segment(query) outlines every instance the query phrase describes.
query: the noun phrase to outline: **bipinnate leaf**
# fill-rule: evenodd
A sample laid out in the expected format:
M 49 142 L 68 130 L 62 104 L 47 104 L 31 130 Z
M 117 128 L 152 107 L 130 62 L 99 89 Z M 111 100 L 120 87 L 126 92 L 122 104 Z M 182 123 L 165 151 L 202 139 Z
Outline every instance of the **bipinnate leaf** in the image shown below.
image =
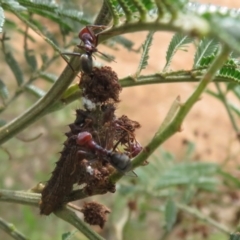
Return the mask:
M 16 79 L 18 86 L 21 86 L 24 81 L 23 73 L 20 67 L 20 66 L 17 61 L 14 57 L 11 52 L 7 52 L 6 54 L 5 52 L 5 58 L 8 65 L 12 71 Z
M 28 64 L 31 68 L 32 70 L 36 70 L 37 68 L 37 60 L 34 54 L 34 51 L 31 49 L 25 49 L 24 53 L 25 57 L 26 60 Z
M 194 58 L 194 62 L 193 67 L 196 68 L 200 66 L 201 64 L 200 65 L 201 60 L 205 57 L 207 57 L 214 54 L 215 55 L 218 48 L 219 44 L 216 40 L 212 39 L 204 38 L 206 39 L 201 40 L 198 45 Z
M 166 63 L 163 71 L 167 71 L 167 70 L 171 63 L 173 57 L 178 50 L 181 50 L 186 51 L 186 45 L 192 42 L 193 40 L 194 39 L 190 37 L 181 33 L 176 33 L 173 37 L 169 45 L 166 55 Z
M 0 95 L 3 100 L 7 99 L 9 94 L 8 90 L 4 82 L 0 79 Z
M 44 96 L 46 94 L 45 91 L 44 91 L 41 89 L 33 85 L 29 85 L 31 84 L 28 85 L 25 87 L 27 91 L 28 92 L 30 93 L 39 99 L 40 98 Z
M 173 226 L 176 221 L 177 215 L 177 208 L 173 200 L 170 198 L 167 202 L 165 208 L 165 213 L 166 229 L 169 233 L 170 232 Z
M 54 74 L 46 72 L 39 72 L 39 75 L 40 77 L 48 82 L 53 83 L 57 80 L 58 76 Z
M 141 72 L 142 69 L 145 69 L 148 63 L 149 54 L 150 46 L 151 46 L 153 37 L 154 31 L 150 31 L 148 34 L 144 43 L 142 46 L 142 50 L 143 50 L 140 61 L 138 67 L 137 71 L 136 72 L 136 77 L 138 77 Z
M 0 7 L 0 34 L 3 30 L 3 27 L 5 20 L 4 12 L 2 7 Z

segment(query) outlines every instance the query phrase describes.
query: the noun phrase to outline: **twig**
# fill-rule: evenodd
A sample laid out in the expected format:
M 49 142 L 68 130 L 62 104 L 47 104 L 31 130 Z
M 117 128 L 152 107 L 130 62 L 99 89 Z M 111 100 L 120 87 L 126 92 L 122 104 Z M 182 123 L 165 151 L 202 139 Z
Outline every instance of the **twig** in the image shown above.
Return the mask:
M 60 218 L 74 226 L 86 236 L 90 239 L 93 240 L 104 240 L 104 238 L 103 238 L 94 231 L 85 223 L 76 215 L 76 213 L 65 207 L 64 207 L 59 210 L 53 213 Z
M 39 207 L 39 203 L 41 198 L 41 194 L 37 193 L 34 193 L 30 192 L 6 190 L 0 189 L 0 201 L 7 202 L 18 203 L 31 206 L 38 207 Z M 97 240 L 103 240 L 103 238 L 96 233 L 86 224 L 73 212 L 67 207 L 62 207 L 62 208 L 55 212 L 54 213 L 56 216 L 68 222 L 74 226 L 84 234 L 90 239 Z M 78 199 L 87 197 L 87 195 L 82 193 L 81 197 L 78 193 L 79 198 Z M 72 204 L 70 204 L 69 208 L 73 208 Z M 79 212 L 80 208 L 78 209 L 75 207 Z
M 184 104 L 182 104 L 179 110 L 172 121 L 160 134 L 157 132 L 151 141 L 143 150 L 139 155 L 132 160 L 132 169 L 133 169 L 141 165 L 161 144 L 181 129 L 182 122 L 193 106 L 197 102 L 207 86 L 214 78 L 217 72 L 225 62 L 229 56 L 230 50 L 224 45 L 207 71 L 200 82 L 198 86 L 192 94 Z M 115 182 L 119 180 L 124 174 L 119 173 L 115 173 L 111 176 L 110 181 Z
M 107 25 L 111 22 L 112 16 L 110 12 L 107 4 L 104 0 L 100 11 L 94 22 L 95 25 Z
M 231 232 L 226 226 L 222 225 L 218 222 L 207 216 L 203 214 L 198 210 L 195 208 L 190 207 L 183 204 L 177 203 L 176 202 L 176 206 L 180 209 L 196 217 L 196 218 L 201 220 L 215 227 L 222 232 L 227 233 L 225 234 L 230 234 Z
M 7 233 L 12 237 L 17 240 L 27 240 L 30 238 L 25 237 L 22 233 L 17 230 L 14 225 L 5 221 L 1 218 L 0 219 L 0 228 Z
M 219 83 L 215 83 L 215 85 L 218 91 L 218 94 L 219 98 L 222 102 L 224 106 L 225 107 L 229 117 L 232 125 L 236 133 L 236 135 L 239 131 L 238 127 L 232 114 L 230 110 L 230 108 L 227 102 L 226 98 L 221 89 L 219 85 Z
M 179 32 L 183 32 L 190 35 L 194 33 L 194 36 L 205 37 L 209 35 L 210 33 L 210 28 L 208 23 L 202 18 L 197 16 L 179 15 L 179 18 L 174 21 L 169 22 L 163 19 L 162 21 L 142 22 L 133 22 L 114 27 L 112 28 L 102 32 L 99 36 L 99 42 L 105 41 L 111 37 L 112 37 L 123 34 L 136 32 L 143 31 L 166 31 Z
M 37 193 L 28 192 L 24 191 L 17 191 L 0 189 L 0 201 L 7 202 L 18 203 L 26 205 L 35 206 L 35 207 L 39 206 L 39 203 L 41 198 L 41 194 Z

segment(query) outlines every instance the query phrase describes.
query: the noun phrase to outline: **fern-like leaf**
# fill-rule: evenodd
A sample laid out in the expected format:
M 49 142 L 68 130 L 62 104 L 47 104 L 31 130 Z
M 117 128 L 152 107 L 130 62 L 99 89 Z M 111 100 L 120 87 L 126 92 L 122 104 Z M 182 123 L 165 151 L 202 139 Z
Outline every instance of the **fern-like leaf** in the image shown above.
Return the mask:
M 155 185 L 156 189 L 161 189 L 173 186 L 194 184 L 200 188 L 206 189 L 213 189 L 217 182 L 215 178 L 212 177 L 213 174 L 217 172 L 218 168 L 217 165 L 209 163 L 205 163 L 201 162 L 202 163 L 185 163 L 177 164 L 173 166 L 160 177 Z
M 238 83 L 240 83 L 240 70 L 234 67 L 225 65 L 226 66 L 223 66 L 220 70 L 218 74 L 218 76 L 227 78 L 232 80 Z
M 2 7 L 0 7 L 0 34 L 2 32 L 3 28 L 3 27 L 5 20 L 4 12 Z
M 177 217 L 177 208 L 173 200 L 171 199 L 169 199 L 166 204 L 165 209 L 165 215 L 166 229 L 169 233 L 170 232 L 173 226 L 176 221 Z
M 14 57 L 11 52 L 7 52 L 6 54 L 5 52 L 5 59 L 8 65 L 12 71 L 17 81 L 19 87 L 20 86 L 21 86 L 24 81 L 23 73 L 20 67 L 20 66 Z
M 28 93 L 30 93 L 38 99 L 42 97 L 46 94 L 42 89 L 40 89 L 37 87 L 33 85 L 27 85 L 25 88 Z
M 217 51 L 219 44 L 216 40 L 212 39 L 208 39 L 206 38 L 202 40 L 201 40 L 198 45 L 194 58 L 194 62 L 193 67 L 196 68 L 203 65 L 200 63 L 203 63 L 202 60 L 204 57 L 212 55 L 213 58 L 213 54 Z
M 29 49 L 25 49 L 24 53 L 25 57 L 26 60 L 28 64 L 31 68 L 32 70 L 36 70 L 37 68 L 37 60 L 34 54 L 34 52 L 31 48 L 31 50 Z
M 150 31 L 152 32 L 149 32 L 143 45 L 142 46 L 143 51 L 141 57 L 138 67 L 137 71 L 136 72 L 135 77 L 138 77 L 141 72 L 141 70 L 145 69 L 148 63 L 149 53 L 150 47 L 152 43 L 154 31 Z
M 9 94 L 8 90 L 4 82 L 0 79 L 0 95 L 3 100 L 3 101 L 8 98 Z
M 44 72 L 40 72 L 39 74 L 39 78 L 40 77 L 48 82 L 53 83 L 57 80 L 58 77 L 56 75 L 49 73 Z
M 19 4 L 21 3 L 19 1 L 11 0 L 4 0 L 2 4 L 3 4 L 4 8 L 6 3 L 7 8 L 9 7 L 17 11 L 25 11 L 28 9 L 23 6 Z
M 111 45 L 111 41 L 113 42 L 112 46 L 115 43 L 117 43 L 121 45 L 127 49 L 128 50 L 132 50 L 134 43 L 134 42 L 128 39 L 123 36 L 117 36 L 113 38 L 109 40 L 109 41 Z
M 168 68 L 170 64 L 175 53 L 179 50 L 187 51 L 186 50 L 186 45 L 192 42 L 193 40 L 194 39 L 181 33 L 176 33 L 173 37 L 169 45 L 166 56 L 166 63 L 164 67 L 163 71 L 167 71 Z

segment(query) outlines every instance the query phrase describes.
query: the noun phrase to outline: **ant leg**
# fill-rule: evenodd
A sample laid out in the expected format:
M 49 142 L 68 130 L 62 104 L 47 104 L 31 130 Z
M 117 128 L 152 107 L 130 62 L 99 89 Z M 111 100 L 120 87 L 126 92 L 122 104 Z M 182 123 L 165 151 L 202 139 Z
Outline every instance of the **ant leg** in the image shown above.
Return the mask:
M 114 59 L 115 58 L 110 57 L 107 55 L 97 50 L 97 52 L 104 56 L 106 59 L 110 59 L 109 60 L 114 62 L 117 63 Z
M 103 30 L 107 28 L 107 26 L 103 25 L 87 25 L 86 27 L 90 32 L 96 29 L 98 29 Z
M 76 53 L 72 52 L 73 53 L 69 52 L 65 52 L 61 53 L 62 58 L 65 60 L 68 65 L 72 70 L 74 73 L 74 70 L 70 63 L 68 62 L 64 56 L 65 55 L 77 56 L 81 56 L 81 54 L 80 53 Z
M 63 56 L 67 54 L 64 53 L 61 53 L 61 56 L 68 65 L 72 70 L 74 73 L 74 70 L 68 61 L 68 60 Z

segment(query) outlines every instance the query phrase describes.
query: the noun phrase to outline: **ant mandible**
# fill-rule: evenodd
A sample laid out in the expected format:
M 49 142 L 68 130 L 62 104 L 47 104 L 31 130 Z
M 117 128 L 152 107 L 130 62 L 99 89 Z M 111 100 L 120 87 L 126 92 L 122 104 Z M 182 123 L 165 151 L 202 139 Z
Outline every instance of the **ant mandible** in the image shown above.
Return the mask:
M 105 159 L 118 171 L 124 173 L 130 170 L 131 168 L 131 161 L 129 157 L 127 155 L 123 153 L 119 153 L 108 150 L 104 148 L 99 145 L 93 140 L 92 135 L 88 132 L 80 132 L 77 137 L 76 142 L 78 145 L 83 147 L 95 154 L 99 154 L 100 155 Z M 79 150 L 81 151 L 78 151 L 79 154 L 87 154 L 86 152 Z
M 98 52 L 107 58 L 109 57 L 97 50 L 98 41 L 98 37 L 99 33 L 95 35 L 94 30 L 97 29 L 102 30 L 106 28 L 106 26 L 102 25 L 90 25 L 85 27 L 79 32 L 78 36 L 81 41 L 81 42 L 77 47 L 85 51 L 85 53 L 78 53 L 74 52 L 70 53 L 66 52 L 61 54 L 64 55 L 80 56 L 80 64 L 82 71 L 86 73 L 86 74 L 90 74 L 92 72 L 93 66 L 92 54 L 96 52 Z

